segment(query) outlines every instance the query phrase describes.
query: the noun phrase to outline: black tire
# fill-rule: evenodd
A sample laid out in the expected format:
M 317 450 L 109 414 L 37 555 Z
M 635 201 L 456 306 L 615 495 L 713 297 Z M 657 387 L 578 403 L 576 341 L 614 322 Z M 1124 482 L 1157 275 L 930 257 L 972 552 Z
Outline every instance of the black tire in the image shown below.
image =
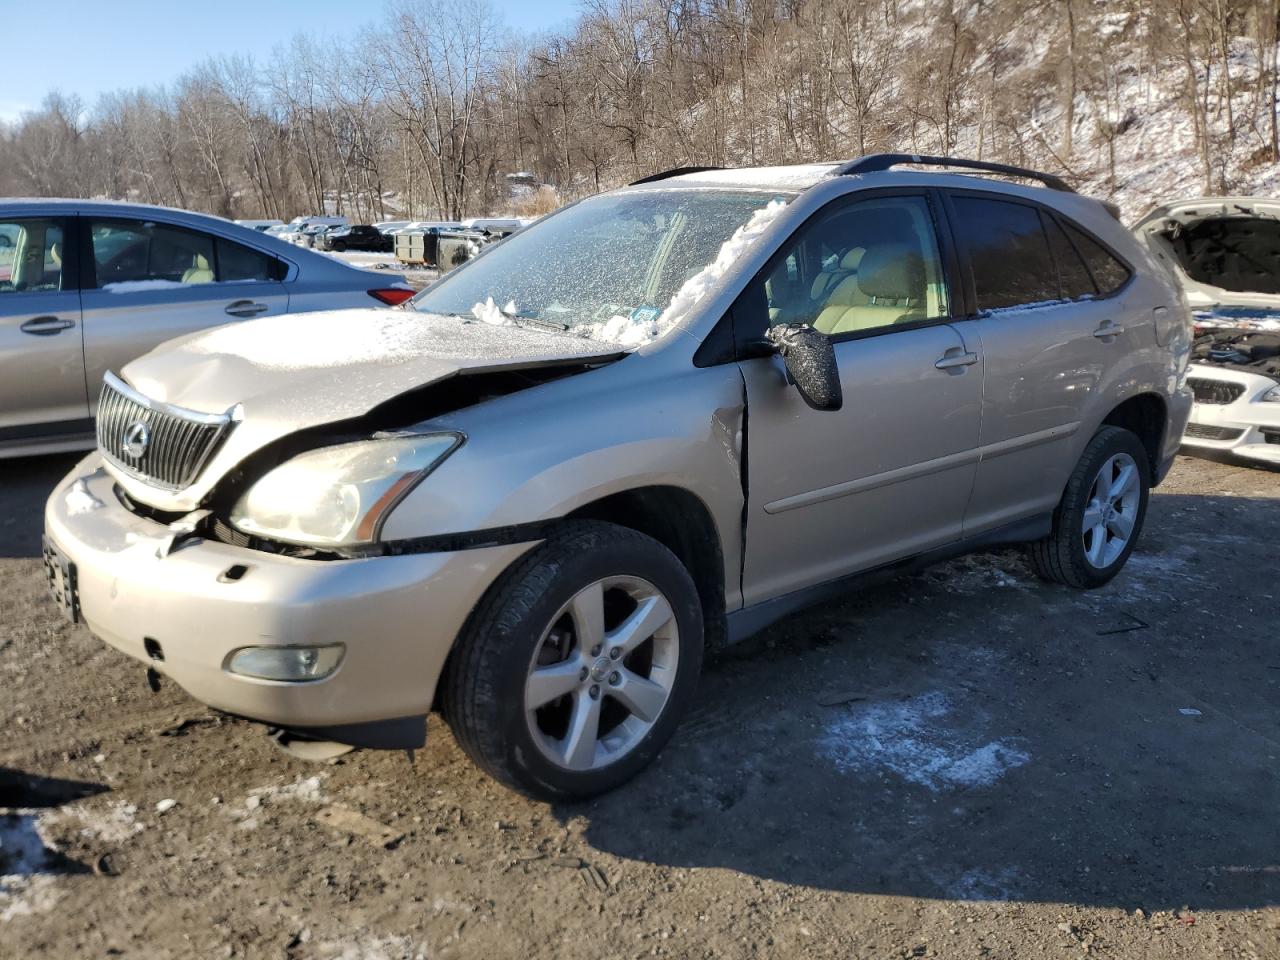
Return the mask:
M 331 245 L 331 250 L 334 252 L 344 252 L 346 249 L 346 243 L 336 242 Z
M 642 533 L 608 523 L 584 521 L 569 523 L 512 565 L 486 594 L 464 628 L 451 655 L 442 687 L 441 708 L 460 746 L 480 768 L 507 786 L 535 797 L 552 800 L 581 799 L 619 787 L 649 764 L 669 739 L 695 694 L 703 653 L 703 618 L 699 597 L 689 572 L 667 548 Z M 669 602 L 678 632 L 677 673 L 664 707 L 645 735 L 620 759 L 599 768 L 575 771 L 552 762 L 535 743 L 524 712 L 526 679 L 533 656 L 558 611 L 583 588 L 599 579 L 617 576 L 641 578 L 656 587 Z
M 1108 583 L 1124 566 L 1140 536 L 1148 504 L 1151 485 L 1151 469 L 1147 451 L 1136 435 L 1120 427 L 1104 426 L 1092 438 L 1068 480 L 1061 499 L 1054 513 L 1052 530 L 1048 536 L 1028 545 L 1028 558 L 1033 570 L 1040 578 L 1080 589 L 1092 589 Z M 1094 482 L 1108 460 L 1118 454 L 1127 454 L 1137 467 L 1139 494 L 1132 530 L 1122 551 L 1105 566 L 1095 566 L 1087 557 L 1083 525 Z

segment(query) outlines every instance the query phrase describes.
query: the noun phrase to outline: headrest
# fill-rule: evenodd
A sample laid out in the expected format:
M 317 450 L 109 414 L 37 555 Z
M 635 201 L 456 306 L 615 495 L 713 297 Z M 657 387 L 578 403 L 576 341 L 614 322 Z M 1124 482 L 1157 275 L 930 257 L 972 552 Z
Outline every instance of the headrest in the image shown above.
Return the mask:
M 848 251 L 842 258 L 840 262 L 840 269 L 847 271 L 857 271 L 865 253 L 867 248 L 860 246 L 855 246 Z
M 924 296 L 925 280 L 923 262 L 918 250 L 906 245 L 884 244 L 871 247 L 862 258 L 858 272 L 857 285 L 865 295 L 878 299 L 902 300 L 907 299 L 920 299 Z
M 193 260 L 193 265 L 195 269 L 202 270 L 210 270 L 210 265 L 208 259 L 203 254 L 195 253 Z

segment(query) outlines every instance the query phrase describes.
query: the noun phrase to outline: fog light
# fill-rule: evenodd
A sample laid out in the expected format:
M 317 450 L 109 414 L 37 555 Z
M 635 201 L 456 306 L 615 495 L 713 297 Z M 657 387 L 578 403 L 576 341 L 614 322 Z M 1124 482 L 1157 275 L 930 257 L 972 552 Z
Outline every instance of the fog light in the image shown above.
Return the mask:
M 230 658 L 228 669 L 231 673 L 261 679 L 283 681 L 307 681 L 321 679 L 333 673 L 344 655 L 346 647 L 342 644 L 314 647 L 249 647 L 238 650 Z

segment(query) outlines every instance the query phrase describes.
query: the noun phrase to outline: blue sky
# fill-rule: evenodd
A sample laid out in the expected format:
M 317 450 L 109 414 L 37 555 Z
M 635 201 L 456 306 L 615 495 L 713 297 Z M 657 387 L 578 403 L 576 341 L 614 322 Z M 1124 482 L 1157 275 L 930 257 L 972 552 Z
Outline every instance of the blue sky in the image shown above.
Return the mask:
M 261 61 L 298 33 L 339 38 L 356 34 L 361 27 L 380 20 L 384 5 L 378 0 L 217 0 L 189 5 L 173 0 L 66 0 L 51 4 L 0 0 L 0 20 L 4 25 L 4 78 L 0 83 L 0 120 L 14 119 L 22 110 L 35 108 L 52 88 L 79 95 L 89 106 L 106 90 L 166 84 L 203 59 L 224 54 L 249 53 Z M 489 0 L 497 13 L 512 28 L 523 33 L 563 27 L 577 14 L 577 0 Z M 445 11 L 449 5 L 424 1 Z

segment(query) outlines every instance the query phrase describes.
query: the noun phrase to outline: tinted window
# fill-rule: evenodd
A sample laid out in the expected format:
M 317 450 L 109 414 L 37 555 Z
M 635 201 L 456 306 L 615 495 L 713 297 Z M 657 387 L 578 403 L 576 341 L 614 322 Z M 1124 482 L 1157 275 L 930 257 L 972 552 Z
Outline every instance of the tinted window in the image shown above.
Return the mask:
M 1099 289 L 1104 296 L 1113 293 L 1126 283 L 1131 274 L 1127 267 L 1093 238 L 1068 223 L 1066 228 L 1072 240 L 1083 256 Z
M 17 292 L 24 293 L 57 291 L 62 289 L 63 273 L 62 259 L 63 233 L 60 221 L 41 219 L 0 222 L 0 295 Z
M 151 283 L 201 284 L 215 282 L 213 240 L 210 236 L 149 221 L 104 221 L 91 222 L 90 231 L 97 286 L 106 290 L 124 284 Z
M 954 200 L 957 233 L 961 243 L 968 251 L 979 311 L 1059 299 L 1057 272 L 1050 257 L 1048 243 L 1036 208 L 1012 202 L 957 196 Z
M 1041 215 L 1048 236 L 1053 258 L 1058 268 L 1061 287 L 1061 296 L 1065 299 L 1074 300 L 1097 294 L 1097 289 L 1081 256 L 1061 228 L 1052 217 Z
M 933 222 L 927 202 L 921 197 L 875 198 L 837 207 L 810 220 L 790 239 L 766 273 L 756 279 L 735 308 L 752 327 L 761 326 L 757 315 L 767 309 L 769 324 L 805 323 L 831 335 L 861 332 L 946 316 L 947 300 Z
M 223 282 L 246 281 L 266 281 L 280 278 L 280 262 L 274 258 L 229 241 L 219 238 L 217 242 L 217 279 Z

